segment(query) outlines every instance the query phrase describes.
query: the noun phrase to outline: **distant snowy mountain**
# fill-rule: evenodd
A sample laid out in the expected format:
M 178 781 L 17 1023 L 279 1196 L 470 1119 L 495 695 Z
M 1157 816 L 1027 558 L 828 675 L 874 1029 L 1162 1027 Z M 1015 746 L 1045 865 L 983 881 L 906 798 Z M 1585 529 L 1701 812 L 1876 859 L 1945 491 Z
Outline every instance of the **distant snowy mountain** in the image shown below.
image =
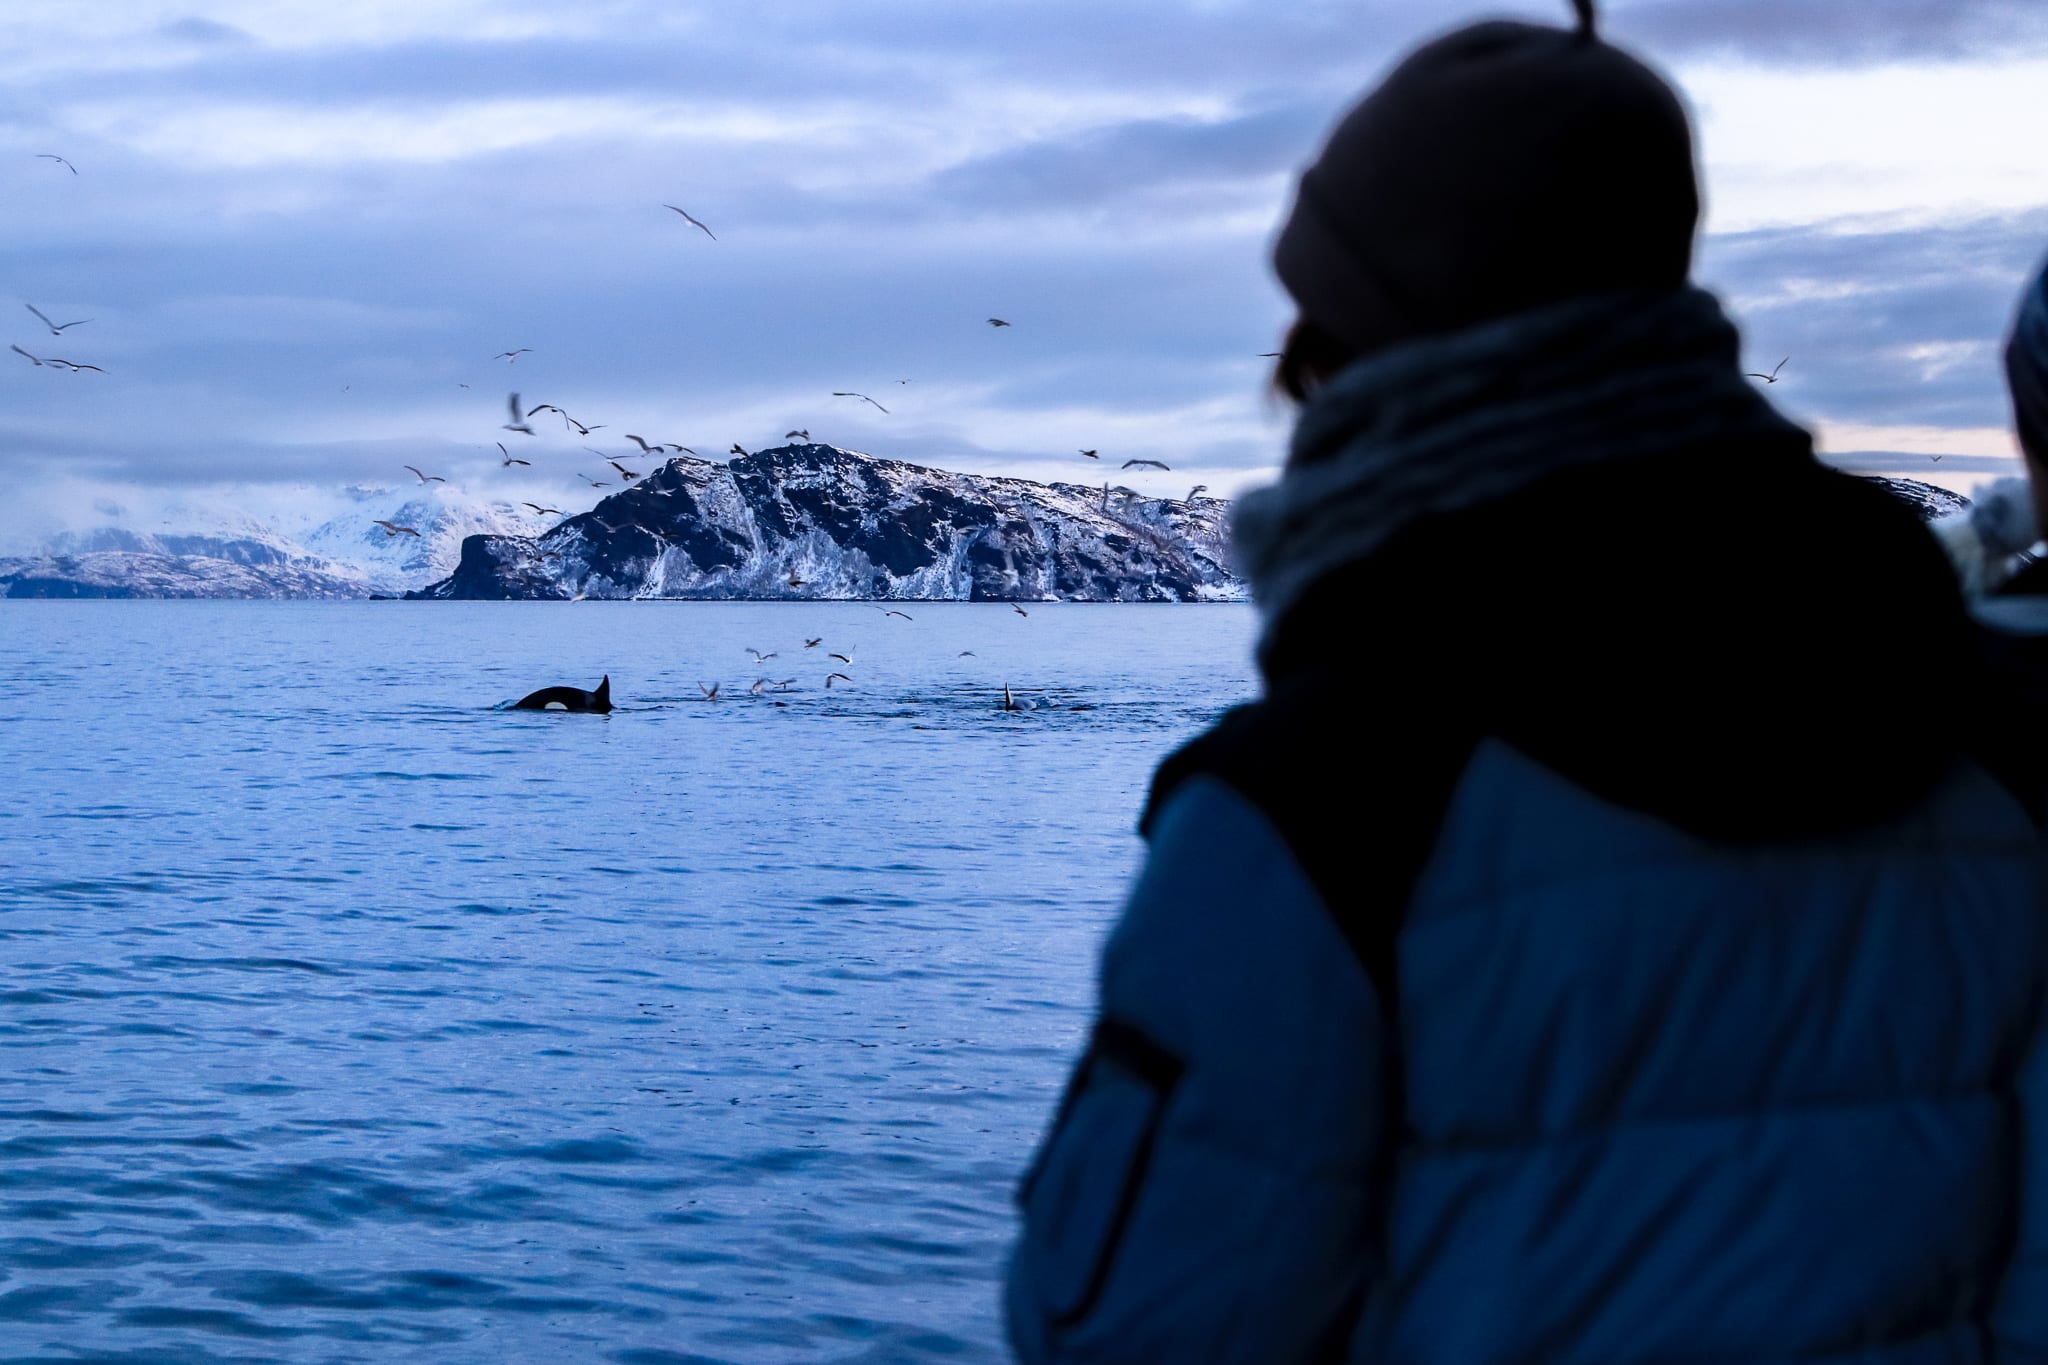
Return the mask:
M 524 506 L 500 501 L 469 501 L 439 489 L 394 491 L 356 488 L 348 491 L 355 505 L 349 511 L 317 525 L 296 538 L 307 552 L 360 574 L 373 594 L 396 595 L 452 573 L 460 561 L 462 542 L 474 535 L 517 535 L 532 530 L 539 522 Z M 418 537 L 389 533 L 375 523 L 380 519 L 418 530 Z
M 1143 497 L 1130 490 L 966 475 L 881 459 L 828 445 L 804 444 L 773 448 L 719 463 L 682 456 L 538 536 L 477 535 L 463 543 L 460 562 L 450 577 L 407 596 L 425 599 L 751 598 L 1021 601 L 1163 601 L 1242 600 L 1247 589 L 1227 568 L 1226 501 L 1203 497 L 1187 501 Z
M 463 540 L 479 533 L 516 533 L 534 524 L 526 509 L 499 501 L 477 502 L 439 491 L 354 488 L 346 491 L 351 510 L 295 534 L 243 516 L 224 517 L 215 526 L 178 532 L 142 532 L 114 525 L 55 537 L 37 554 L 0 559 L 0 595 L 15 597 L 305 598 L 324 599 L 396 596 L 451 572 L 459 561 Z M 419 530 L 419 537 L 389 533 L 374 523 L 380 519 Z
M 59 554 L 0 559 L 0 586 L 8 598 L 252 598 L 341 599 L 365 597 L 368 592 L 361 578 L 300 562 L 258 562 L 200 554 L 164 554 L 124 550 L 100 550 L 77 555 Z M 232 554 L 244 552 L 232 541 L 226 546 Z

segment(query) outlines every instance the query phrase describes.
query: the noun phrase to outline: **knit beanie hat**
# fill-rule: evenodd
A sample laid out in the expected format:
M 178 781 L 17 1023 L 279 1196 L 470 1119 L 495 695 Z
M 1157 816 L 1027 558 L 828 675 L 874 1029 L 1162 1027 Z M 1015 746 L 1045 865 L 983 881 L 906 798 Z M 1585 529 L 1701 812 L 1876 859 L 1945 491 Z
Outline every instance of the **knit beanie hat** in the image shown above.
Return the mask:
M 2036 461 L 2048 461 L 2048 265 L 2044 265 L 2042 272 L 2033 279 L 2023 294 L 2006 352 L 2007 373 L 2013 399 L 2017 427 L 2022 445 Z
M 1496 20 L 1459 29 L 1416 50 L 1339 123 L 1322 153 L 1301 178 L 1297 201 L 1274 247 L 1276 272 L 1306 317 L 1360 353 L 1582 295 L 1680 286 L 1687 280 L 1699 207 L 1690 122 L 1674 90 L 1645 64 L 1602 41 L 1594 30 L 1593 0 L 1576 0 L 1576 30 Z

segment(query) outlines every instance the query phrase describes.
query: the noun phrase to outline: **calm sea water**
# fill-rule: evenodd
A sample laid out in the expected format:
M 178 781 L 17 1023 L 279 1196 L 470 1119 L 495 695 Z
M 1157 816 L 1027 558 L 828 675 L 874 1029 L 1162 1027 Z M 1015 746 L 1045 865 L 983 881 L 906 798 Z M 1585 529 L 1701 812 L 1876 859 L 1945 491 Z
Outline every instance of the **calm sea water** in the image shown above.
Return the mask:
M 1086 1026 L 1096 950 L 1141 851 L 1132 830 L 1151 765 L 1250 689 L 1251 613 L 1242 607 L 912 606 L 908 623 L 859 604 L 316 604 L 0 603 L 0 1350 L 3 1361 L 883 1361 L 1001 1357 L 997 1286 L 1012 1227 L 1011 1193 Z M 546 683 L 592 686 L 608 671 L 620 710 L 605 718 L 492 709 Z M 996 708 L 1004 682 L 1053 704 L 1023 715 Z M 787 694 L 744 695 L 762 677 L 796 680 Z

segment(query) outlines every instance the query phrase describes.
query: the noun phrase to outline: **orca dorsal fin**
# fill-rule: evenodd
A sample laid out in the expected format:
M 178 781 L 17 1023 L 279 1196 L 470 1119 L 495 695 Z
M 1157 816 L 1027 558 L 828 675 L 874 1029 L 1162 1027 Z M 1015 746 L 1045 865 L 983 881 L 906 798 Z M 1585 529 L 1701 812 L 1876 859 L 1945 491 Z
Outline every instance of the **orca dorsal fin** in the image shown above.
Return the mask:
M 594 694 L 598 702 L 608 705 L 610 700 L 609 695 L 609 678 L 607 673 L 602 679 L 599 687 Z

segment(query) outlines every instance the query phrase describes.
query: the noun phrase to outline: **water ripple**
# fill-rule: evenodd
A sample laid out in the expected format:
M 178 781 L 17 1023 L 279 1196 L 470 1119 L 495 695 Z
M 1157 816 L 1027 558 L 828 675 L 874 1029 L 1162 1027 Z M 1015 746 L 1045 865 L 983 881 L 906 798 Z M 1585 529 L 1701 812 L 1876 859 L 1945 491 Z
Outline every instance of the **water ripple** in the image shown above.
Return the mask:
M 860 604 L 537 605 L 3 604 L 0 652 L 18 703 L 1 718 L 0 965 L 0 1362 L 609 1361 L 622 1365 L 995 1359 L 1013 1187 L 1087 1023 L 1095 950 L 1138 852 L 1131 828 L 1151 765 L 1245 692 L 1249 612 L 1203 609 L 923 608 L 913 630 L 878 635 Z M 819 634 L 853 648 L 859 687 L 749 698 L 745 646 L 789 651 Z M 632 706 L 604 719 L 491 711 L 507 692 L 607 673 Z M 1006 715 L 992 703 L 1005 681 L 1058 708 Z M 729 683 L 726 702 L 690 701 L 713 678 Z

